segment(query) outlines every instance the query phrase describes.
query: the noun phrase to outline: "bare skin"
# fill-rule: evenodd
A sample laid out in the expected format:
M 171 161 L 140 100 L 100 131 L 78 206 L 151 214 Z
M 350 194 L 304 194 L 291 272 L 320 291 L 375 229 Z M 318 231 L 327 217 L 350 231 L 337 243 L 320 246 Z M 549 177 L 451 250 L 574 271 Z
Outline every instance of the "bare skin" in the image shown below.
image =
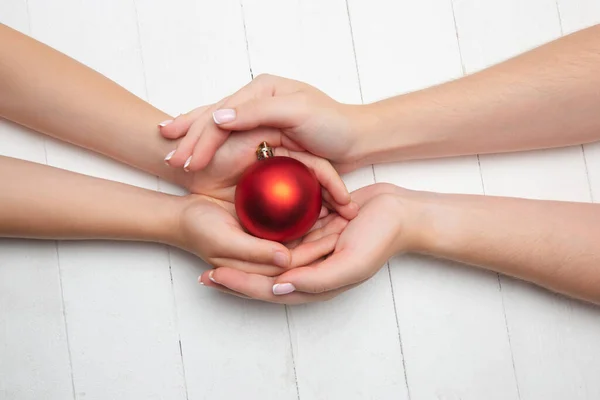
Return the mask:
M 202 172 L 188 172 L 171 168 L 165 164 L 165 155 L 177 146 L 175 142 L 160 137 L 158 125 L 170 117 L 100 74 L 51 48 L 0 23 L 0 116 L 57 138 L 100 153 L 180 185 L 199 196 L 188 196 L 178 201 L 165 195 L 157 195 L 110 182 L 88 178 L 7 158 L 0 158 L 0 172 L 3 176 L 0 197 L 0 236 L 48 238 L 98 238 L 152 240 L 170 243 L 193 252 L 215 266 L 226 266 L 271 274 L 282 271 L 276 268 L 308 263 L 321 256 L 323 251 L 303 252 L 307 247 L 292 243 L 287 245 L 258 239 L 246 233 L 238 223 L 232 204 L 237 180 L 244 170 L 254 162 L 256 146 L 265 139 L 273 146 L 281 145 L 282 135 L 274 129 L 260 129 L 230 142 L 219 151 L 208 166 Z M 307 153 L 291 152 L 284 148 L 277 148 L 277 154 L 298 158 L 314 171 L 321 183 L 328 206 L 350 219 L 356 216 L 358 210 L 340 177 L 328 161 Z M 172 221 L 163 221 L 159 212 L 163 207 L 157 203 L 178 205 L 170 214 Z M 182 218 L 186 220 L 176 233 L 158 232 L 158 219 L 165 228 L 179 224 Z M 140 216 L 141 211 L 154 216 L 154 202 L 157 211 L 154 223 Z M 127 217 L 135 215 L 140 224 L 129 226 L 133 221 Z M 329 237 L 327 244 L 331 250 L 334 244 Z M 140 209 L 135 207 L 135 198 L 140 200 Z M 155 229 L 146 229 L 143 221 Z
M 183 138 L 175 154 L 181 160 L 192 155 L 192 168 L 200 170 L 211 160 L 206 152 L 197 154 L 199 148 L 218 148 L 232 131 L 231 138 L 245 135 L 241 131 L 261 127 L 277 128 L 296 149 L 303 149 L 328 159 L 342 172 L 373 163 L 440 157 L 549 148 L 600 141 L 600 26 L 595 26 L 560 39 L 473 75 L 424 90 L 362 106 L 341 104 L 307 84 L 273 76 L 263 76 L 195 118 L 182 117 L 160 130 L 165 138 Z M 206 273 L 200 278 L 203 283 L 227 291 L 269 301 L 295 303 L 327 299 L 369 278 L 395 253 L 411 251 L 464 262 L 534 282 L 549 289 L 600 304 L 600 205 L 416 192 L 386 185 L 359 189 L 351 195 L 361 208 L 359 216 L 343 227 L 335 227 L 340 236 L 333 254 L 324 261 L 288 272 L 274 278 L 224 269 Z

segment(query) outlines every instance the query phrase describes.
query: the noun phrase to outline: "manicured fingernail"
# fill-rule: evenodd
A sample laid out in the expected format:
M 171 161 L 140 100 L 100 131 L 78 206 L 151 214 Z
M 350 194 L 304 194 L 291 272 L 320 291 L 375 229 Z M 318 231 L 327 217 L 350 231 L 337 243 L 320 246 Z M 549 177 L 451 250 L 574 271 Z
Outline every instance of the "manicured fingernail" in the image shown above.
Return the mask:
M 276 251 L 274 257 L 274 261 L 277 266 L 282 267 L 287 267 L 289 263 L 288 257 L 285 253 L 278 251 Z
M 214 278 L 213 276 L 215 271 L 213 270 L 212 269 L 209 273 L 208 277 L 210 281 L 212 281 L 214 283 L 218 283 Z
M 172 150 L 172 151 L 168 153 L 166 157 L 164 158 L 164 162 L 168 165 L 170 160 L 176 151 L 177 150 Z
M 272 290 L 274 295 L 283 295 L 291 293 L 295 291 L 296 289 L 294 285 L 290 283 L 284 283 L 280 284 L 274 284 Z
M 218 110 L 213 113 L 213 119 L 216 124 L 221 124 L 230 122 L 236 119 L 236 111 L 233 109 L 220 109 L 222 110 Z
M 188 168 L 191 162 L 192 158 L 192 156 L 190 156 L 186 161 L 183 168 L 186 172 L 189 172 L 189 169 Z
M 202 281 L 202 275 L 198 277 L 198 283 L 203 286 L 205 285 Z
M 170 119 L 168 120 L 163 121 L 157 125 L 160 127 L 164 127 L 172 123 L 174 121 Z

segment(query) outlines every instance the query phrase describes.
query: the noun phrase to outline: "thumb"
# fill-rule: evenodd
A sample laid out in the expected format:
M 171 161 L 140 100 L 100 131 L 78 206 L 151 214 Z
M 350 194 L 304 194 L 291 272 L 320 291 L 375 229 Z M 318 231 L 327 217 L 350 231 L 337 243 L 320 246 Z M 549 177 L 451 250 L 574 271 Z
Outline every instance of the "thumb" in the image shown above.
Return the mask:
M 258 238 L 250 235 L 240 230 L 234 230 L 224 237 L 222 243 L 226 243 L 226 247 L 222 249 L 224 257 L 260 264 L 276 265 L 285 268 L 289 266 L 291 262 L 291 253 L 289 249 L 280 243 Z
M 233 109 L 222 109 L 216 110 L 213 114 L 213 119 L 218 126 L 225 130 L 236 131 L 241 131 L 250 130 L 262 126 L 267 126 L 277 128 L 291 128 L 300 124 L 306 114 L 306 107 L 296 93 L 290 95 L 263 98 L 252 100 L 241 104 Z
M 367 278 L 361 268 L 364 263 L 348 252 L 341 251 L 335 254 L 318 264 L 311 266 L 296 268 L 284 273 L 277 278 L 273 287 L 273 294 L 278 295 L 286 294 L 296 291 L 308 293 L 323 293 L 337 289 L 360 282 Z

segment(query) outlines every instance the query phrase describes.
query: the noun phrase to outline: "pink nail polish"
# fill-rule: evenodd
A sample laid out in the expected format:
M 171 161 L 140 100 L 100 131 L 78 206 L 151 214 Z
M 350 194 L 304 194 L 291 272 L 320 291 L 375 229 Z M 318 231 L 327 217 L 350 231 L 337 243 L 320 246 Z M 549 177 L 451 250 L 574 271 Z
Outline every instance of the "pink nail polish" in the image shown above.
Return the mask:
M 272 290 L 274 295 L 283 295 L 291 293 L 295 291 L 296 289 L 294 285 L 290 283 L 284 283 L 280 284 L 274 284 Z
M 163 121 L 157 125 L 160 127 L 164 127 L 172 123 L 174 121 L 170 119 L 168 120 Z
M 233 109 L 220 109 L 222 110 L 218 110 L 213 113 L 213 119 L 214 121 L 217 125 L 230 122 L 235 120 L 236 118 L 236 111 Z
M 214 270 L 211 270 L 208 277 L 211 282 L 216 283 L 217 283 L 213 276 L 214 272 Z

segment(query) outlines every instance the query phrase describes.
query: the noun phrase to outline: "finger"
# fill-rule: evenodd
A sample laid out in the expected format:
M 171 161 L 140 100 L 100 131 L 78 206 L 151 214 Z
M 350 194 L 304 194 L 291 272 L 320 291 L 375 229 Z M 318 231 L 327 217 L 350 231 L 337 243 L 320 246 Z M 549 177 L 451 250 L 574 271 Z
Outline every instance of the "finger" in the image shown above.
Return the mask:
M 299 125 L 307 116 L 307 107 L 305 102 L 301 101 L 301 97 L 295 94 L 272 97 L 267 97 L 251 100 L 243 103 L 239 103 L 235 108 L 216 110 L 214 119 L 216 124 L 223 129 L 233 131 L 241 131 L 253 129 L 259 126 L 268 126 L 278 128 L 290 128 Z M 223 119 L 220 119 L 220 115 L 227 116 Z
M 187 170 L 190 163 L 192 154 L 195 146 L 199 139 L 204 125 L 206 124 L 210 117 L 210 109 L 207 109 L 203 114 L 197 115 L 192 123 L 189 127 L 186 134 L 179 143 L 175 152 L 167 163 L 171 166 L 177 168 L 183 167 Z
M 213 282 L 207 279 L 206 283 L 202 281 L 202 275 L 198 278 L 198 282 L 203 286 L 207 286 L 206 287 L 215 289 L 221 292 L 226 294 L 235 296 L 243 299 L 252 300 L 251 298 L 240 293 L 234 291 L 222 285 Z
M 218 285 L 223 287 L 229 289 L 231 294 L 246 296 L 250 298 L 274 303 L 285 304 L 300 304 L 328 300 L 345 291 L 352 287 L 344 288 L 326 293 L 316 294 L 311 294 L 299 292 L 295 292 L 285 296 L 274 295 L 272 290 L 274 278 L 253 274 L 249 274 L 239 271 L 227 268 L 220 268 L 212 271 L 212 281 L 209 277 L 211 271 L 207 271 L 202 274 L 201 280 L 206 286 L 211 287 Z
M 185 135 L 191 125 L 198 116 L 204 113 L 204 112 L 213 105 L 204 105 L 206 106 L 199 107 L 185 114 L 182 114 L 178 116 L 171 121 L 167 120 L 160 124 L 159 125 L 159 130 L 162 136 L 168 139 L 176 139 L 181 137 Z
M 315 174 L 320 184 L 332 195 L 332 199 L 337 203 L 341 205 L 347 205 L 351 203 L 351 197 L 343 180 L 335 170 L 329 161 L 306 152 L 302 152 L 288 151 L 277 147 L 276 152 L 277 155 L 277 150 L 281 150 L 289 156 L 301 162 L 311 169 Z
M 210 264 L 217 268 L 222 268 L 224 267 L 231 268 L 242 271 L 248 273 L 252 273 L 259 274 L 267 276 L 277 276 L 286 270 L 284 270 L 280 267 L 267 264 L 261 264 L 249 262 L 247 261 L 229 258 L 213 258 L 209 260 Z
M 256 97 L 264 94 L 263 86 L 258 82 L 254 80 L 245 86 L 232 95 L 228 97 L 226 101 L 220 103 L 215 107 L 211 109 L 210 116 L 203 125 L 201 133 L 193 151 L 193 156 L 188 167 L 189 171 L 197 171 L 207 166 L 217 151 L 227 139 L 232 130 L 221 127 L 218 123 L 219 120 L 224 121 L 236 113 L 232 108 L 251 100 Z
M 306 235 L 303 239 L 303 243 L 308 243 L 322 238 L 334 234 L 340 234 L 348 224 L 347 220 L 337 215 L 332 214 L 333 218 L 321 227 L 313 231 Z
M 323 293 L 361 282 L 371 275 L 365 275 L 366 260 L 361 260 L 349 251 L 342 251 L 334 254 L 319 264 L 315 266 L 292 269 L 277 277 L 275 281 L 274 292 L 278 292 L 278 288 L 287 290 L 292 289 L 296 291 L 308 293 Z
M 289 249 L 280 243 L 254 237 L 239 229 L 233 229 L 225 231 L 221 231 L 222 240 L 215 242 L 223 244 L 218 248 L 213 250 L 214 253 L 219 255 L 219 257 L 223 257 L 261 264 L 275 265 L 279 267 L 285 268 L 289 266 L 291 262 L 291 254 Z
M 328 214 L 326 217 L 318 219 L 317 220 L 313 226 L 309 229 L 306 235 L 311 232 L 315 230 L 319 229 L 325 226 L 335 218 L 336 218 L 337 214 Z M 303 239 L 300 240 L 303 241 Z
M 321 219 L 329 215 L 329 211 L 326 207 L 322 206 L 321 209 L 319 216 L 319 219 Z
M 292 250 L 292 262 L 289 268 L 294 268 L 307 265 L 331 253 L 334 249 L 339 238 L 339 234 L 331 234 L 326 236 L 317 238 L 311 241 L 302 243 Z M 282 271 L 280 269 L 279 275 Z
M 359 206 L 355 201 L 345 205 L 342 205 L 336 202 L 328 191 L 324 188 L 322 188 L 322 195 L 323 203 L 326 204 L 334 210 L 340 215 L 347 219 L 347 220 L 351 220 L 357 216 L 359 211 Z

